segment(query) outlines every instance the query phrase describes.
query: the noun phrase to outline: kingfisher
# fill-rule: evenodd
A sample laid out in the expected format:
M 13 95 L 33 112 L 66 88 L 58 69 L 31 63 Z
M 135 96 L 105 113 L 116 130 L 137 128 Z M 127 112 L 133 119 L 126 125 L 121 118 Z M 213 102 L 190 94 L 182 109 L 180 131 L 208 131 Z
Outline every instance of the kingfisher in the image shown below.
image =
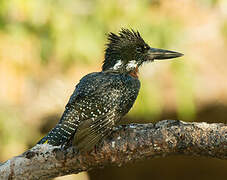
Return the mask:
M 108 34 L 103 64 L 100 72 L 95 72 L 85 75 L 76 86 L 74 91 L 65 107 L 63 114 L 56 126 L 43 138 L 37 144 L 49 144 L 55 146 L 62 146 L 73 145 L 81 152 L 87 152 L 93 149 L 97 143 L 112 132 L 114 127 L 118 125 L 124 115 L 126 115 L 132 107 L 138 95 L 140 88 L 140 82 L 138 78 L 139 69 L 144 63 L 151 62 L 155 60 L 161 60 L 175 58 L 182 56 L 184 54 L 176 52 L 162 49 L 152 48 L 144 41 L 139 32 L 132 29 L 126 29 L 122 28 L 118 34 L 112 33 L 112 32 Z

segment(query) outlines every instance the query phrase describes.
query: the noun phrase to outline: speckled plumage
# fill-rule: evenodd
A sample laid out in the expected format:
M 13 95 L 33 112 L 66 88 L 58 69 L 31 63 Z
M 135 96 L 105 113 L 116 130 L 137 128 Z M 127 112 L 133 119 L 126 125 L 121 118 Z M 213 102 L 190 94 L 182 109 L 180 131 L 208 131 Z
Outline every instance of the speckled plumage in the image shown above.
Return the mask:
M 96 72 L 87 75 L 81 79 L 70 99 L 60 120 L 56 127 L 45 137 L 38 143 L 42 144 L 48 140 L 48 144 L 57 145 L 61 145 L 64 143 L 69 141 L 71 137 L 75 135 L 74 139 L 74 143 L 78 149 L 89 149 L 93 146 L 104 136 L 108 135 L 111 131 L 115 124 L 117 124 L 122 116 L 124 116 L 131 108 L 133 104 L 137 97 L 140 88 L 140 84 L 139 80 L 126 74 L 124 75 L 114 73 Z
M 138 79 L 138 68 L 143 62 L 152 61 L 155 59 L 164 59 L 178 57 L 182 55 L 182 54 L 176 52 L 152 48 L 143 40 L 139 33 L 132 30 L 122 29 L 118 35 L 110 33 L 108 37 L 109 41 L 105 53 L 105 57 L 101 72 L 97 72 L 89 74 L 83 77 L 77 85 L 75 90 L 71 96 L 63 114 L 58 124 L 42 139 L 37 144 L 42 144 L 46 143 L 57 146 L 59 145 L 66 146 L 72 143 L 81 151 L 87 151 L 91 149 L 104 137 L 111 133 L 114 126 L 119 123 L 120 119 L 131 109 L 138 95 L 140 87 L 140 82 Z

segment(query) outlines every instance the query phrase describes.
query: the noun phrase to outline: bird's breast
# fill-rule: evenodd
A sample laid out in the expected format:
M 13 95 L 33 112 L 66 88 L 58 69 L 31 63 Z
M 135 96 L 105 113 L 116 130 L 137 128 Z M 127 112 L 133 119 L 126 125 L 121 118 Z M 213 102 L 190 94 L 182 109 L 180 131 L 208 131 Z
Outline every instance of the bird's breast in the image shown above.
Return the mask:
M 129 75 L 133 77 L 138 79 L 138 72 L 139 74 L 138 65 L 136 68 L 129 73 Z

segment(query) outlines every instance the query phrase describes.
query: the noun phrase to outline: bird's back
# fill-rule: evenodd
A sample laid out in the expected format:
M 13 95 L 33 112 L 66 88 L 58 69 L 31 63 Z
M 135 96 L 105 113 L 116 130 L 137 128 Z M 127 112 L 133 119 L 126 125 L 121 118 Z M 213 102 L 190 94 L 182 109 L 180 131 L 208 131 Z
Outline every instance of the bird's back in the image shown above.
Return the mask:
M 140 88 L 140 84 L 139 80 L 126 74 L 120 74 L 101 72 L 95 72 L 97 73 L 92 73 L 85 76 L 81 79 L 70 99 L 60 120 L 56 127 L 43 139 L 39 142 L 42 143 L 47 142 L 48 144 L 57 145 L 63 144 L 67 142 L 72 138 L 74 143 L 77 148 L 84 151 L 89 150 L 101 139 L 110 133 L 115 124 L 117 124 L 122 116 L 123 116 L 130 110 L 136 99 Z

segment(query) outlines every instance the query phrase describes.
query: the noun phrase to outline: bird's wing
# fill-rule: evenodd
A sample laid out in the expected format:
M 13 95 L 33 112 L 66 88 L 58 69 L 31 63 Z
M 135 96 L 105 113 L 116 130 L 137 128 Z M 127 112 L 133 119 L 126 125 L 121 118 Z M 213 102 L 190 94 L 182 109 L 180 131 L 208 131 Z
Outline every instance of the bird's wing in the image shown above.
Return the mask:
M 79 112 L 80 120 L 74 137 L 73 144 L 81 151 L 87 151 L 93 148 L 95 144 L 97 144 L 102 138 L 110 133 L 112 129 L 115 124 L 121 117 L 120 113 L 117 112 L 117 108 L 119 105 L 121 94 L 116 86 L 113 86 L 113 82 L 107 77 L 100 76 L 102 77 L 91 77 L 83 79 L 81 81 L 77 86 L 75 91 L 71 97 L 69 102 L 67 105 L 68 112 L 71 109 L 76 109 L 77 112 Z M 61 122 L 64 124 L 64 117 Z
M 81 123 L 78 128 L 74 138 L 74 142 L 73 144 L 81 151 L 88 151 L 92 149 L 99 141 L 110 133 L 114 125 L 115 125 L 115 121 L 119 120 L 120 116 L 116 116 L 113 109 L 113 111 L 110 112 L 102 116 L 98 116 L 97 118 L 92 119 L 88 119 L 82 122 Z

